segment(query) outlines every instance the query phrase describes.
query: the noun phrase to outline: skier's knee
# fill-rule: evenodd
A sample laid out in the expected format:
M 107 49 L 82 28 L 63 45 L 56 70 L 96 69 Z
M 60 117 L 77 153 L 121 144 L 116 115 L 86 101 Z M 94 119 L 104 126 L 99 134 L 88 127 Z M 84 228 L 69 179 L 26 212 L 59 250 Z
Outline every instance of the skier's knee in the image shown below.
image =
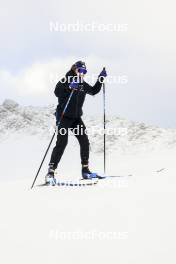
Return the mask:
M 82 139 L 82 143 L 84 146 L 88 146 L 89 148 L 90 143 L 87 135 L 85 135 Z
M 59 146 L 66 146 L 68 142 L 68 136 L 65 135 L 65 136 L 58 135 L 56 145 Z

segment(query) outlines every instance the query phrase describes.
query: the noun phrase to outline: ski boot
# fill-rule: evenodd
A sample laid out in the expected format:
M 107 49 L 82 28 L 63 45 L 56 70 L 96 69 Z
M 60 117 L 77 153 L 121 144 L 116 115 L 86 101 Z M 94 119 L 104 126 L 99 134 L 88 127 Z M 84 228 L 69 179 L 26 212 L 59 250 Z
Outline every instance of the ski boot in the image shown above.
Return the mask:
M 96 179 L 94 178 L 98 179 L 102 179 L 106 177 L 101 176 L 96 173 L 92 173 L 89 169 L 90 168 L 86 165 L 85 167 L 83 164 L 82 171 L 82 178 L 85 179 Z
M 55 186 L 57 182 L 56 183 L 55 174 L 56 174 L 55 170 L 52 165 L 49 165 L 49 167 L 47 175 L 45 177 L 45 184 L 48 185 Z

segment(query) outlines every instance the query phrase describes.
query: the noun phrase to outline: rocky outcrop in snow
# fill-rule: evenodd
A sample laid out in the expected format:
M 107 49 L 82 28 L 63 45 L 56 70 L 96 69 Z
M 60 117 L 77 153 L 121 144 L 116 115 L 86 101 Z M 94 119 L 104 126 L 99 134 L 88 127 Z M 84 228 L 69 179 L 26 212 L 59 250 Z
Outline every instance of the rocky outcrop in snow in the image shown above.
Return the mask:
M 171 148 L 176 146 L 176 129 L 164 129 L 146 125 L 142 123 L 137 123 L 116 117 L 107 117 L 107 150 L 111 151 L 115 149 L 119 151 L 125 153 L 159 149 L 166 148 Z M 0 140 L 3 140 L 15 134 L 20 134 L 35 135 L 49 139 L 53 132 L 55 124 L 55 116 L 54 118 L 55 107 L 51 105 L 47 107 L 35 107 L 31 106 L 25 107 L 19 106 L 18 103 L 8 99 L 0 106 Z M 103 137 L 102 133 L 103 125 L 103 120 L 100 118 L 95 118 L 85 117 L 84 120 L 91 135 L 90 134 L 91 150 L 100 154 L 103 150 Z M 77 144 L 76 140 L 73 138 L 72 143 Z

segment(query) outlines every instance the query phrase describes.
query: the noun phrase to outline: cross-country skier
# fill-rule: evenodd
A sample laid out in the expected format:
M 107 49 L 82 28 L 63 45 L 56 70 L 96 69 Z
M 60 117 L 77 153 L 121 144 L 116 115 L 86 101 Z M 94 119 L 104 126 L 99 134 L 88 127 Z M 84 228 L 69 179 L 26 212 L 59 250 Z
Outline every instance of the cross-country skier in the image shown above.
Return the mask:
M 48 172 L 46 176 L 46 183 L 49 183 L 53 185 L 56 183 L 55 175 L 55 171 L 60 161 L 66 147 L 68 140 L 68 132 L 69 128 L 72 132 L 76 127 L 78 132 L 75 135 L 80 145 L 80 152 L 82 168 L 82 175 L 83 179 L 87 179 L 98 178 L 98 175 L 96 173 L 92 173 L 89 169 L 89 142 L 88 137 L 86 133 L 86 128 L 81 117 L 83 113 L 82 111 L 82 107 L 85 100 L 86 94 L 93 95 L 99 93 L 101 89 L 102 83 L 107 75 L 106 71 L 104 68 L 98 77 L 98 79 L 93 87 L 84 81 L 84 76 L 87 72 L 86 66 L 84 62 L 78 61 L 72 66 L 70 71 L 66 75 L 66 76 L 57 83 L 55 90 L 55 94 L 58 98 L 58 104 L 56 112 L 56 124 L 59 122 L 61 115 L 69 97 L 71 92 L 74 91 L 65 113 L 59 125 L 57 133 L 57 139 L 56 144 L 52 152 Z

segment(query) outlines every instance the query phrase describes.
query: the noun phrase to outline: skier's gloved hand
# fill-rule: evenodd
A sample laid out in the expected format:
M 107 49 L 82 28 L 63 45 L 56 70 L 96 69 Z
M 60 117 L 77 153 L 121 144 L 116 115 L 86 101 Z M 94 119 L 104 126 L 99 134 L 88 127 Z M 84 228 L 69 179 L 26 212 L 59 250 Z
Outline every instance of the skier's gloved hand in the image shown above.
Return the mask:
M 105 68 L 103 68 L 103 69 L 99 75 L 98 77 L 107 77 L 107 73 Z
M 105 77 L 107 77 L 107 73 L 105 68 L 103 68 L 103 69 L 99 75 L 98 78 L 101 83 L 104 81 Z
M 78 86 L 79 82 L 77 81 L 72 81 L 74 82 L 70 83 L 69 88 L 75 90 L 79 89 L 78 88 Z

